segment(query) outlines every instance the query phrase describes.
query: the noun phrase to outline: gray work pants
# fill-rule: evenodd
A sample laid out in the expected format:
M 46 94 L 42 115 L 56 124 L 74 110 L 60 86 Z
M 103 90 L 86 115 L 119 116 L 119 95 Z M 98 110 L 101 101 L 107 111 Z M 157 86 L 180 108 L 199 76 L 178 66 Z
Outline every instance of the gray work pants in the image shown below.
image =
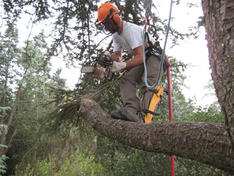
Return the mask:
M 127 71 L 123 78 L 120 81 L 120 91 L 121 97 L 125 107 L 127 108 L 127 110 L 135 114 L 139 112 L 143 109 L 148 109 L 149 104 L 153 94 L 151 91 L 146 91 L 145 81 L 144 64 L 142 63 L 143 64 L 134 67 Z M 157 79 L 160 67 L 160 58 L 159 58 L 155 56 L 151 56 L 146 60 L 147 70 L 147 80 L 149 85 L 154 85 Z M 142 103 L 140 100 L 137 95 L 137 85 L 143 85 L 143 94 L 144 92 Z

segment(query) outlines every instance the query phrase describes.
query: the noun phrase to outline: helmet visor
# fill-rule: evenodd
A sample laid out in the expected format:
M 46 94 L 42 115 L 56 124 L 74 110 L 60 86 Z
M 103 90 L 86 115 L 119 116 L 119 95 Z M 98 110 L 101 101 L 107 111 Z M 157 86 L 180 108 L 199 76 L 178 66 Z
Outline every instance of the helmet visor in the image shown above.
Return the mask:
M 105 28 L 104 24 L 101 22 L 102 23 L 96 22 L 96 24 L 95 24 L 97 29 L 101 31 L 103 31 Z
M 106 19 L 102 22 L 98 24 L 97 22 L 96 25 L 97 29 L 102 30 L 104 30 L 108 32 L 114 33 L 118 31 L 118 26 L 114 21 L 111 17 L 111 19 Z

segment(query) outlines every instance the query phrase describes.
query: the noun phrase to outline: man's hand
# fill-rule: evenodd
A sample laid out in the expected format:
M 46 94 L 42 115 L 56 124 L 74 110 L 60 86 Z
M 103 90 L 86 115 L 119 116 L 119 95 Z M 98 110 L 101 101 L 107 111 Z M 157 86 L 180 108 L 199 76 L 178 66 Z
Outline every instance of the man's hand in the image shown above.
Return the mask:
M 120 62 L 122 59 L 122 55 L 121 51 L 115 51 L 115 52 L 111 54 L 111 58 L 112 57 L 114 61 Z
M 118 72 L 123 69 L 126 68 L 126 62 L 118 62 L 114 61 L 112 66 L 110 70 L 112 72 Z

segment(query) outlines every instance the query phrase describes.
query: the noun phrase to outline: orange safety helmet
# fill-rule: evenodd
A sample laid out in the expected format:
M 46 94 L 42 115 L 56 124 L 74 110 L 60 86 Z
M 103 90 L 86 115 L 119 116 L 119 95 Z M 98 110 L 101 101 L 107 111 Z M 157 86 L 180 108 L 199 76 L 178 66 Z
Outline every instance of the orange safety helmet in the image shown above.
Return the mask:
M 105 2 L 105 3 L 101 5 L 98 9 L 98 19 L 96 23 L 96 25 L 100 24 L 100 23 L 104 22 L 104 21 L 112 18 L 113 19 L 115 23 L 119 25 L 121 20 L 120 21 L 120 16 L 117 14 L 120 12 L 118 8 L 111 3 L 109 2 Z

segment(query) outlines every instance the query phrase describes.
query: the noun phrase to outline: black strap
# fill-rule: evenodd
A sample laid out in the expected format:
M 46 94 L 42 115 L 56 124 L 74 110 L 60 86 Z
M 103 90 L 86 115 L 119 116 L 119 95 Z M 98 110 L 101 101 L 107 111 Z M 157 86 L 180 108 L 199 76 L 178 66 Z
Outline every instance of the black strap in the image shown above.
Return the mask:
M 153 48 L 154 46 L 155 45 L 151 42 L 150 41 L 148 32 L 145 33 L 145 39 L 147 40 L 144 40 L 148 42 L 146 43 L 150 46 L 147 47 L 147 50 L 149 48 Z
M 151 114 L 157 116 L 161 115 L 158 113 L 156 113 L 147 109 L 142 109 L 142 112 L 146 114 L 150 113 Z
M 147 91 L 150 91 L 156 94 L 158 93 L 158 90 L 156 89 L 151 89 L 147 88 Z

